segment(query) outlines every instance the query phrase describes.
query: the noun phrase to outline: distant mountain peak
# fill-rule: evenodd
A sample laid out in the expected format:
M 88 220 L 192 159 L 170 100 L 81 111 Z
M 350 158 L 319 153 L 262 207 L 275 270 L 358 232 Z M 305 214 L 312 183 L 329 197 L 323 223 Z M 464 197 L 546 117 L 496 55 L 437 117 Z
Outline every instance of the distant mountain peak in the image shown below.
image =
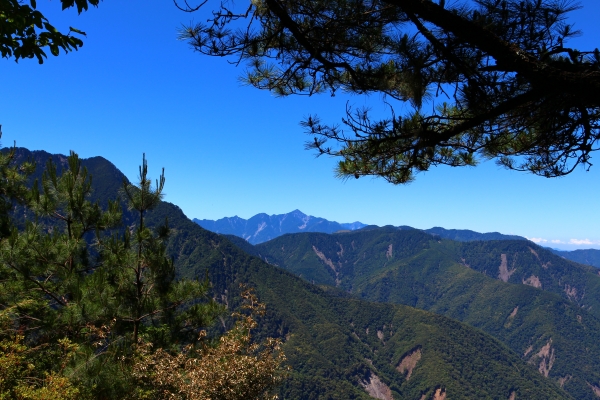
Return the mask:
M 307 232 L 334 233 L 340 231 L 354 231 L 360 229 L 370 230 L 375 229 L 386 229 L 411 230 L 416 228 L 408 226 L 397 226 L 388 225 L 381 227 L 374 225 L 368 225 L 361 222 L 341 223 L 305 214 L 298 209 L 285 214 L 273 214 L 259 213 L 246 220 L 238 216 L 221 218 L 217 220 L 205 220 L 193 219 L 194 222 L 206 229 L 216 233 L 233 235 L 243 238 L 252 244 L 259 244 L 276 238 L 285 234 Z M 528 240 L 524 237 L 513 235 L 507 235 L 496 232 L 482 233 L 464 229 L 448 229 L 438 226 L 422 231 L 443 238 L 458 241 L 520 240 Z
M 340 223 L 322 218 L 308 215 L 297 209 L 288 213 L 276 215 L 268 215 L 264 213 L 257 214 L 247 220 L 239 217 L 228 217 L 217 220 L 204 220 L 194 219 L 193 221 L 204 228 L 217 233 L 234 235 L 243 238 L 252 244 L 256 244 L 268 241 L 284 234 L 306 232 L 312 232 L 333 233 L 342 230 L 356 230 L 365 227 L 366 225 L 358 221 L 351 223 Z

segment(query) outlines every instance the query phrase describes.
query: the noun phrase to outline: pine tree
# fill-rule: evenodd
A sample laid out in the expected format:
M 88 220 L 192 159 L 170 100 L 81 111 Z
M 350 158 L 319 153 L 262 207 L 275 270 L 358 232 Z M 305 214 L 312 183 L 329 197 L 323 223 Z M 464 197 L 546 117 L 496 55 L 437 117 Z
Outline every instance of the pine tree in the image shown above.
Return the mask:
M 27 179 L 33 172 L 35 168 L 35 163 L 28 161 L 19 164 L 15 163 L 16 148 L 12 147 L 0 153 L 0 239 L 9 235 L 13 225 L 10 213 L 14 204 L 18 203 L 23 204 L 28 197 L 29 190 L 26 184 Z M 0 126 L 0 139 L 2 135 L 1 124 Z
M 180 334 L 189 332 L 188 328 L 205 326 L 221 309 L 212 301 L 198 303 L 197 299 L 203 298 L 209 289 L 208 281 L 175 280 L 175 271 L 173 262 L 166 254 L 166 243 L 169 233 L 168 220 L 154 231 L 145 225 L 145 214 L 154 208 L 162 199 L 165 179 L 164 171 L 156 181 L 156 186 L 152 188 L 152 181 L 148 178 L 147 163 L 144 155 L 140 168 L 138 184 L 134 185 L 124 181 L 122 192 L 130 209 L 137 217 L 138 224 L 125 230 L 121 237 L 116 236 L 100 241 L 101 257 L 105 268 L 116 289 L 114 297 L 117 304 L 116 321 L 130 327 L 132 343 L 137 343 L 140 336 L 140 330 L 157 333 L 169 326 L 168 338 L 163 337 L 160 341 L 167 343 L 173 340 Z M 160 337 L 154 337 L 153 341 L 158 341 Z M 163 331 L 161 335 L 168 334 Z
M 77 155 L 72 151 L 61 174 L 52 162 L 48 162 L 40 184 L 36 181 L 28 195 L 28 208 L 34 216 L 22 232 L 13 227 L 9 236 L 0 241 L 0 310 L 11 310 L 10 329 L 2 330 L 1 334 L 20 351 L 18 345 L 23 340 L 40 351 L 31 362 L 38 375 L 62 373 L 81 390 L 81 397 L 110 398 L 126 398 L 136 389 L 131 370 L 137 346 L 142 339 L 162 347 L 177 349 L 176 341 L 195 334 L 221 312 L 222 308 L 206 296 L 209 286 L 208 281 L 175 280 L 174 262 L 166 256 L 165 247 L 169 229 L 166 223 L 154 231 L 144 224 L 145 214 L 160 202 L 164 182 L 164 173 L 153 189 L 147 176 L 147 164 L 144 156 L 137 186 L 124 182 L 123 193 L 131 210 L 138 214 L 138 223 L 131 227 L 121 227 L 122 208 L 118 201 L 109 202 L 107 209 L 102 211 L 99 203 L 91 203 L 92 181 Z M 69 357 L 69 363 L 58 368 L 54 357 L 60 353 L 65 343 L 73 343 L 77 348 Z
M 238 63 L 248 62 L 246 83 L 279 95 L 349 92 L 355 94 L 379 94 L 390 111 L 386 118 L 373 118 L 368 109 L 347 109 L 342 126 L 322 123 L 317 116 L 308 117 L 302 124 L 313 137 L 307 147 L 339 158 L 337 173 L 342 177 L 380 176 L 393 183 L 410 183 L 415 174 L 436 165 L 473 166 L 483 159 L 494 159 L 502 166 L 547 177 L 566 175 L 580 165 L 589 167 L 592 153 L 597 150 L 600 136 L 600 52 L 596 49 L 579 50 L 567 46 L 567 40 L 578 33 L 566 20 L 568 13 L 577 8 L 574 2 L 559 0 L 468 0 L 456 2 L 421 0 L 254 0 L 245 4 L 216 3 L 207 21 L 188 26 L 181 34 L 199 53 L 215 56 L 230 56 Z M 195 8 L 182 1 L 182 10 L 194 11 L 212 4 L 205 1 Z

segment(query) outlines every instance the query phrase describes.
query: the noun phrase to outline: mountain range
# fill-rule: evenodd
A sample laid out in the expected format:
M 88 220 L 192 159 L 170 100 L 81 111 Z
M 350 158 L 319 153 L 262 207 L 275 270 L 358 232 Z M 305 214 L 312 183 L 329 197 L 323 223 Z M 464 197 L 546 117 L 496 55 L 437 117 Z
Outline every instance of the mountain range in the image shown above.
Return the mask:
M 253 244 L 261 243 L 275 238 L 284 234 L 304 232 L 318 232 L 331 233 L 342 230 L 355 230 L 367 226 L 361 222 L 345 223 L 341 223 L 329 221 L 323 218 L 315 217 L 307 215 L 298 210 L 295 210 L 289 213 L 277 215 L 269 215 L 262 213 L 256 215 L 247 220 L 237 216 L 224 218 L 217 220 L 205 220 L 193 219 L 194 222 L 206 229 L 216 233 L 225 234 L 230 234 L 241 237 Z
M 600 277 L 597 269 L 568 261 L 530 242 L 521 240 L 458 242 L 439 238 L 418 230 L 401 230 L 391 227 L 333 234 L 311 233 L 286 235 L 254 247 L 255 253 L 271 264 L 284 268 L 312 283 L 333 286 L 370 301 L 408 305 L 451 317 L 483 330 L 504 343 L 544 375 L 558 383 L 576 398 L 594 398 L 594 390 L 600 395 L 600 389 L 591 389 L 588 383 L 600 380 L 597 363 L 600 357 L 597 335 L 600 331 Z
M 286 214 L 272 215 L 261 213 L 256 215 L 247 220 L 236 216 L 223 218 L 218 220 L 193 219 L 193 221 L 204 228 L 213 232 L 228 235 L 234 235 L 242 238 L 254 245 L 274 239 L 285 234 L 307 232 L 333 233 L 345 230 L 353 231 L 360 229 L 378 229 L 378 225 L 367 225 L 360 222 L 348 223 L 340 223 L 307 215 L 298 210 Z M 440 227 L 434 227 L 421 231 L 443 238 L 461 242 L 501 240 L 529 240 L 524 237 L 516 235 L 508 235 L 496 232 L 481 233 L 464 229 L 447 229 Z M 547 248 L 549 250 L 562 257 L 576 262 L 600 268 L 600 250 L 592 249 L 565 251 Z M 402 230 L 418 229 L 408 226 L 395 227 Z
M 346 223 L 340 223 L 304 214 L 299 209 L 285 214 L 271 215 L 260 213 L 246 220 L 237 216 L 221 218 L 217 220 L 199 219 L 193 218 L 194 222 L 206 229 L 216 233 L 241 237 L 252 244 L 260 244 L 285 234 L 308 232 L 333 233 L 346 230 L 351 231 L 362 229 L 375 229 L 380 227 L 376 225 L 368 225 L 360 222 Z M 446 229 L 439 227 L 434 227 L 422 231 L 455 241 L 518 240 L 528 240 L 524 237 L 513 235 L 505 235 L 497 232 L 481 233 L 469 230 Z M 417 229 L 409 226 L 400 226 L 399 229 L 408 230 Z
M 562 257 L 579 263 L 593 266 L 600 269 L 600 250 L 596 249 L 581 249 L 570 251 L 563 251 L 555 249 L 548 249 L 558 255 Z
M 337 229 L 337 233 L 304 232 L 284 235 L 255 246 L 240 237 L 215 234 L 190 221 L 176 205 L 164 201 L 146 215 L 148 226 L 161 225 L 167 217 L 172 231 L 168 247 L 179 277 L 208 277 L 212 285 L 212 296 L 233 310 L 240 305 L 240 282 L 254 287 L 261 301 L 267 303 L 267 313 L 259 322 L 256 338 L 271 336 L 282 338 L 291 373 L 279 390 L 280 398 L 293 399 L 410 399 L 429 400 L 486 398 L 509 399 L 595 399 L 600 396 L 600 278 L 596 269 L 566 260 L 530 242 L 521 240 L 459 242 L 442 238 L 444 232 L 432 234 L 407 227 L 364 227 L 358 230 Z M 94 178 L 95 198 L 102 203 L 116 197 L 124 176 L 115 166 L 100 156 L 82 161 Z M 42 167 L 50 156 L 59 164 L 66 157 L 19 149 L 18 154 L 21 159 L 33 158 Z M 227 327 L 231 322 L 224 318 L 221 323 Z M 126 225 L 136 223 L 126 217 Z

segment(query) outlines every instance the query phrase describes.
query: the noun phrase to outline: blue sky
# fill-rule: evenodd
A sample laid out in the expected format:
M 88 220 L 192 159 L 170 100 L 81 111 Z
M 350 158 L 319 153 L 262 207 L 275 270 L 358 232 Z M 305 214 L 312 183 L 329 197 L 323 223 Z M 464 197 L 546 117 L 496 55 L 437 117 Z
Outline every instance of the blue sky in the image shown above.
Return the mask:
M 317 113 L 324 122 L 339 122 L 348 101 L 355 106 L 370 106 L 381 111 L 381 97 L 314 96 L 278 98 L 238 82 L 244 68 L 228 64 L 226 60 L 206 57 L 192 51 L 186 43 L 177 40 L 177 28 L 202 15 L 180 13 L 169 0 L 107 0 L 79 17 L 74 11 L 61 12 L 59 1 L 38 0 L 38 6 L 61 31 L 72 25 L 88 33 L 81 50 L 50 58 L 41 66 L 34 60 L 0 60 L 1 81 L 0 122 L 3 126 L 2 145 L 11 145 L 15 140 L 18 146 L 64 154 L 73 149 L 83 157 L 103 156 L 134 180 L 144 151 L 153 177 L 165 167 L 167 200 L 180 206 L 189 218 L 212 219 L 236 215 L 246 218 L 260 212 L 279 214 L 298 209 L 308 214 L 342 222 L 358 221 L 380 225 L 408 225 L 420 228 L 440 227 L 524 235 L 548 246 L 567 249 L 600 247 L 600 215 L 595 207 L 600 203 L 600 164 L 587 172 L 581 169 L 561 179 L 546 179 L 499 168 L 491 161 L 474 168 L 436 168 L 418 176 L 414 183 L 396 187 L 380 179 L 339 180 L 333 176 L 334 159 L 318 157 L 303 148 L 308 137 L 298 123 L 307 115 Z M 600 41 L 600 1 L 583 0 L 583 9 L 573 13 L 572 20 L 584 34 L 576 40 L 578 47 L 594 49 Z

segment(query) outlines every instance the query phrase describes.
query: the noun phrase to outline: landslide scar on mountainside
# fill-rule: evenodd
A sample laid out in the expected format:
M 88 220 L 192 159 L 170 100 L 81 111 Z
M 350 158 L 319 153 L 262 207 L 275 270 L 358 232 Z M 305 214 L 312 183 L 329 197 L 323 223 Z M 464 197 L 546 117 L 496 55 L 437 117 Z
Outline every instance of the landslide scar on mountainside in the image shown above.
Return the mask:
M 439 388 L 438 388 L 434 394 L 433 400 L 446 400 L 446 393 L 445 389 Z
M 516 306 L 511 313 L 507 318 L 505 323 L 504 326 L 506 328 L 510 328 L 514 319 L 514 318 L 517 314 L 519 306 Z
M 523 284 L 535 287 L 536 288 L 540 288 L 543 286 L 542 285 L 538 277 L 534 275 L 530 275 L 532 276 L 528 278 L 523 280 Z
M 322 260 L 325 264 L 331 268 L 335 274 L 336 278 L 335 280 L 336 282 L 336 286 L 339 286 L 341 282 L 339 279 L 339 272 L 336 268 L 333 262 L 329 259 L 320 251 L 313 245 L 312 247 L 314 251 L 318 258 Z
M 360 383 L 370 396 L 376 399 L 385 400 L 394 400 L 392 394 L 391 390 L 386 384 L 381 381 L 379 377 L 371 372 L 370 376 L 369 381 L 361 381 Z
M 396 368 L 401 374 L 406 374 L 406 380 L 409 380 L 417 364 L 420 360 L 422 355 L 421 348 L 419 347 L 408 354 L 402 358 L 400 362 Z
M 336 242 L 339 246 L 341 251 L 337 252 L 337 254 L 339 258 L 343 258 L 344 253 L 344 249 L 341 243 L 337 242 Z
M 501 254 L 501 263 L 499 269 L 499 273 L 498 278 L 507 283 L 510 277 L 516 270 L 514 267 L 511 271 L 508 268 L 507 258 L 506 254 Z
M 550 338 L 548 342 L 540 350 L 540 351 L 531 357 L 530 362 L 534 364 L 539 360 L 538 368 L 539 372 L 546 377 L 548 377 L 549 373 L 553 366 L 555 359 L 555 352 L 552 346 L 552 339 Z
M 541 265 L 544 269 L 548 269 L 548 267 L 552 264 L 549 261 L 545 263 L 542 262 L 538 254 L 533 248 L 529 247 L 528 247 L 532 254 L 537 258 Z

